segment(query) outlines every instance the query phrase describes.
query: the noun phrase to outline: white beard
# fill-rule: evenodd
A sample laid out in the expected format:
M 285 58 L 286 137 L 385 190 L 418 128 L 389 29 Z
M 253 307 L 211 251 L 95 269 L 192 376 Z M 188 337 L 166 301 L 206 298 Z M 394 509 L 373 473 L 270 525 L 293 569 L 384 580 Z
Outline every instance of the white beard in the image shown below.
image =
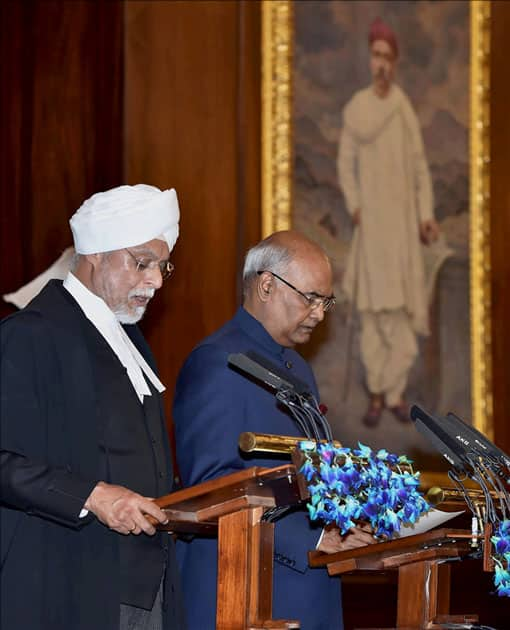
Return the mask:
M 113 310 L 115 317 L 121 324 L 134 324 L 139 322 L 143 317 L 146 310 L 146 306 L 139 306 L 135 307 L 134 312 L 128 309 L 126 305 L 121 305 Z M 128 294 L 128 299 L 135 297 L 145 297 L 152 298 L 155 293 L 155 289 L 151 288 L 144 289 L 134 290 Z
M 137 323 L 142 319 L 146 309 L 147 308 L 139 306 L 141 307 L 136 307 L 135 312 L 128 312 L 124 309 L 115 310 L 114 313 L 118 321 L 122 324 L 133 324 Z

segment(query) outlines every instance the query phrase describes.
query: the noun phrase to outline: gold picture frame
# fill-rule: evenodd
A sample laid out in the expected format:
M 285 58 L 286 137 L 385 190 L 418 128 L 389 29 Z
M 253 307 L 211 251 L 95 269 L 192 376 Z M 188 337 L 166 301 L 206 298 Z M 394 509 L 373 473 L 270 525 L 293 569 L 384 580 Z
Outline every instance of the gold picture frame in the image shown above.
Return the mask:
M 472 0 L 470 4 L 470 38 L 471 42 L 470 65 L 470 317 L 471 381 L 473 425 L 493 440 L 493 412 L 491 368 L 490 219 L 489 138 L 490 76 L 489 72 L 491 11 L 490 0 Z M 276 230 L 288 229 L 291 225 L 293 161 L 292 124 L 293 0 L 262 0 L 262 230 L 264 237 Z

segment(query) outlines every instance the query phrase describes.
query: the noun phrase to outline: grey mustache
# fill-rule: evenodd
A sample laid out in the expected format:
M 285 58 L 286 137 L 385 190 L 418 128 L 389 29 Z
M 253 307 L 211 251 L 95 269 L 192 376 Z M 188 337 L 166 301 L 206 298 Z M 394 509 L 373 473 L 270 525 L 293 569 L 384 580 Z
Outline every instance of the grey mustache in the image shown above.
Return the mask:
M 129 298 L 137 297 L 148 298 L 150 298 L 149 299 L 153 297 L 155 293 L 155 289 L 151 287 L 148 287 L 144 289 L 139 289 L 135 291 L 131 291 L 128 295 Z

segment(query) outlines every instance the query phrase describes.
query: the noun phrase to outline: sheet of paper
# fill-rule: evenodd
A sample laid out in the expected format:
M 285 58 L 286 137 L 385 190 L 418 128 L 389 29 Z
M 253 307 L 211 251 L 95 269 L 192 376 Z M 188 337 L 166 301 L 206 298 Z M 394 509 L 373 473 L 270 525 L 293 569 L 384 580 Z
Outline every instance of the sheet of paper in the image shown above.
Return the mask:
M 399 533 L 394 534 L 393 538 L 404 537 L 424 533 L 434 528 L 463 513 L 464 510 L 453 512 L 445 512 L 432 508 L 430 511 L 423 515 L 413 524 L 402 526 Z

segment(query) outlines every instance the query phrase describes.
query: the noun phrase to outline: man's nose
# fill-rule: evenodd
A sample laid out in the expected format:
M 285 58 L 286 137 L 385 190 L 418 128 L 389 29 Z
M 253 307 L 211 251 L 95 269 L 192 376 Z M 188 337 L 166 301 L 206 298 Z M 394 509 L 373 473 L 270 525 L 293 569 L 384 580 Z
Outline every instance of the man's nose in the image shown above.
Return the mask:
M 325 312 L 324 305 L 321 301 L 317 306 L 315 306 L 311 312 L 311 317 L 319 322 L 320 322 L 324 319 L 325 315 Z
M 163 283 L 163 279 L 161 271 L 158 265 L 153 268 L 147 268 L 145 271 L 145 276 L 144 280 L 147 285 L 156 289 L 160 289 Z

